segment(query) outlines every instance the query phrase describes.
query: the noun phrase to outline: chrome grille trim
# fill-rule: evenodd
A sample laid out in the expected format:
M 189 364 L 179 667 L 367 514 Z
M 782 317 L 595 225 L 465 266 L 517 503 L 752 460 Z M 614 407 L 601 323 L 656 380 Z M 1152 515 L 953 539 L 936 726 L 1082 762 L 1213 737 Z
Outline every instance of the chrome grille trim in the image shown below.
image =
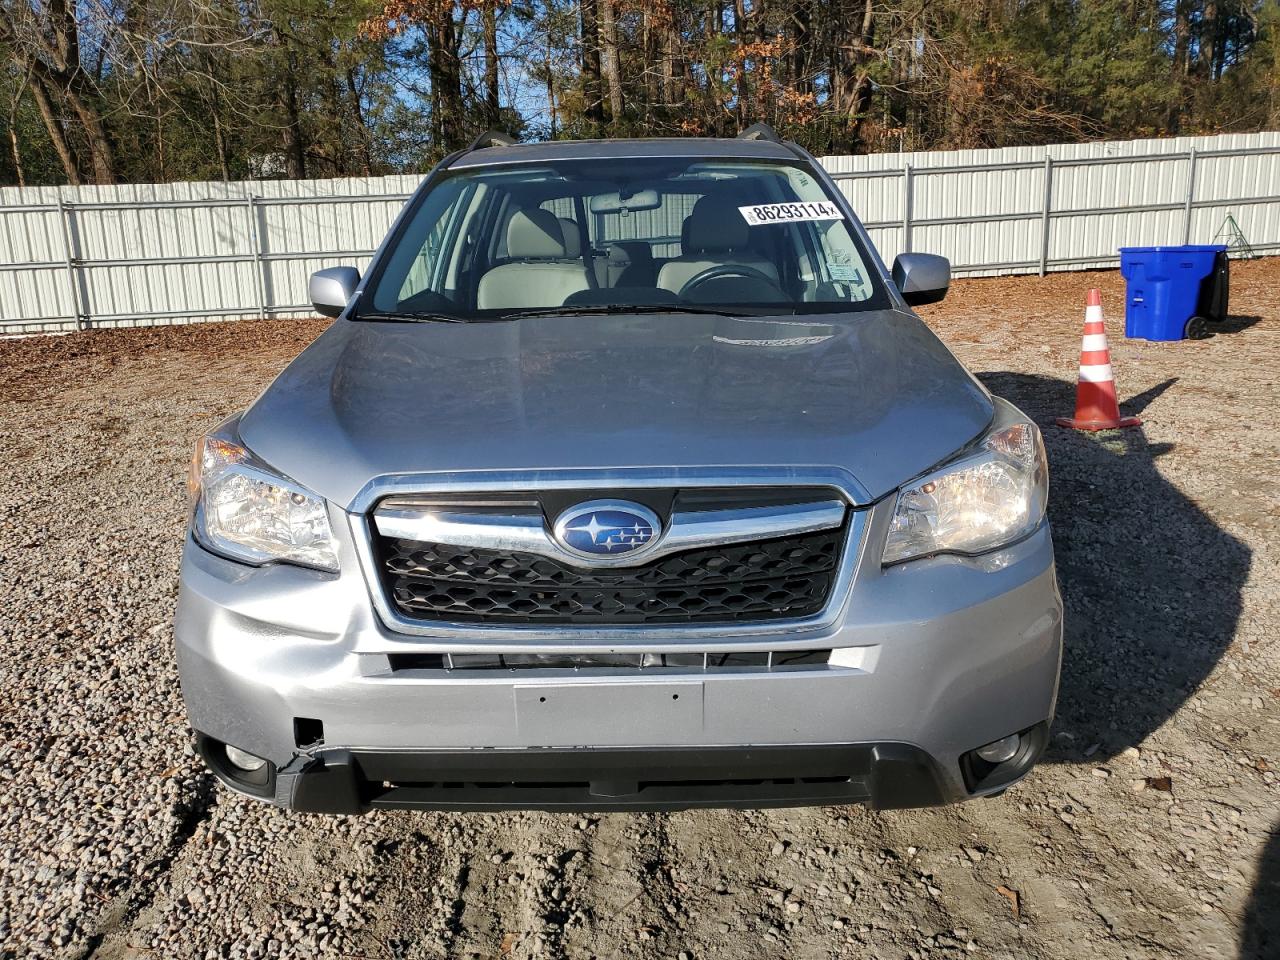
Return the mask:
M 395 499 L 386 500 L 374 511 L 373 522 L 379 534 L 385 537 L 468 548 L 502 551 L 512 550 L 549 557 L 574 566 L 596 568 L 629 567 L 688 550 L 812 533 L 839 527 L 844 522 L 847 506 L 839 500 L 731 509 L 673 513 L 657 544 L 643 551 L 643 559 L 631 555 L 585 561 L 562 549 L 551 537 L 540 512 L 531 512 L 519 515 L 401 506 Z
M 390 474 L 374 478 L 358 491 L 345 508 L 351 514 L 366 514 L 383 498 L 395 495 L 508 492 L 513 491 L 622 488 L 765 487 L 803 487 L 836 489 L 851 506 L 870 506 L 873 498 L 846 468 L 818 465 L 787 466 L 659 467 L 580 468 Z

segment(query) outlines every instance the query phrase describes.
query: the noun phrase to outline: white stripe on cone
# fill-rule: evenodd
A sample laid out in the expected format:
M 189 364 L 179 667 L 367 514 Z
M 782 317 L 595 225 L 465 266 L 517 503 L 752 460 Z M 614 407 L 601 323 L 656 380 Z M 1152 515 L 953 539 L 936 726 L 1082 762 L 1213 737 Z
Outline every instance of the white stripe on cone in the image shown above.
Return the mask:
M 1106 334 L 1085 334 L 1082 339 L 1082 352 L 1093 352 L 1107 350 L 1108 346 Z
M 1093 383 L 1109 382 L 1114 380 L 1111 364 L 1084 365 L 1079 366 L 1079 377 L 1081 381 Z
M 1085 312 L 1085 322 L 1103 322 L 1103 314 L 1101 305 L 1087 305 Z

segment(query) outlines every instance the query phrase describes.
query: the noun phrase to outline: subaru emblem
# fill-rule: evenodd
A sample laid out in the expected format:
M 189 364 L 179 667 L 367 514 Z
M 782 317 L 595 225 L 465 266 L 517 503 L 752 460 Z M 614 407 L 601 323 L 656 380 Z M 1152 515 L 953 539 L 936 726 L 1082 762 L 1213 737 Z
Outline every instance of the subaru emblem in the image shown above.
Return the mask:
M 655 544 L 662 526 L 656 514 L 644 506 L 627 501 L 597 500 L 582 503 L 568 509 L 557 518 L 553 531 L 556 542 L 569 554 L 584 560 L 602 562 L 613 558 L 630 557 L 645 552 L 647 548 Z

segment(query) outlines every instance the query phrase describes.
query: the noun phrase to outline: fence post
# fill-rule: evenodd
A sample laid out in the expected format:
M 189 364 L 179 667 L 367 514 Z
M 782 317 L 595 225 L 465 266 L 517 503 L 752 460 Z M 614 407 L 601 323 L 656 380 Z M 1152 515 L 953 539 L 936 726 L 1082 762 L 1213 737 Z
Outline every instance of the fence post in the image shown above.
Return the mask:
M 258 227 L 257 212 L 257 197 L 251 193 L 247 197 L 251 249 L 253 256 L 253 260 L 257 298 L 262 319 L 266 319 L 268 315 L 268 307 L 266 293 L 266 283 L 264 274 L 265 264 L 262 257 L 261 237 Z
M 73 235 L 69 222 L 72 210 L 66 206 L 60 191 L 57 198 L 57 212 L 63 240 L 65 271 L 71 294 L 71 302 L 74 313 L 75 330 L 79 331 L 84 329 L 87 318 L 81 304 L 79 279 L 77 275 L 77 258 L 72 239 Z
M 1195 189 L 1197 166 L 1197 152 L 1194 146 L 1189 149 L 1188 164 L 1187 191 L 1185 201 L 1184 212 L 1183 245 L 1189 244 L 1191 232 L 1194 194 Z
M 903 252 L 908 253 L 912 251 L 912 228 L 913 186 L 913 175 L 911 163 L 905 163 L 903 171 L 904 204 L 903 223 L 904 236 L 903 241 Z
M 1052 204 L 1052 181 L 1053 161 L 1051 156 L 1046 154 L 1044 161 L 1043 202 L 1041 222 L 1041 248 L 1039 266 L 1039 276 L 1046 276 L 1050 244 L 1051 221 L 1050 216 Z

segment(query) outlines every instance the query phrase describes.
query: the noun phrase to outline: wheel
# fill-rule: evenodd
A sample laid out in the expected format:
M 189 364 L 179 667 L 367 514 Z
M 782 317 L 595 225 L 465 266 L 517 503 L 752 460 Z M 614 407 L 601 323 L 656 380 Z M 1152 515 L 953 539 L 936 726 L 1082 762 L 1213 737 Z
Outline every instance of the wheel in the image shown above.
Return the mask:
M 1211 335 L 1209 331 L 1209 323 L 1207 319 L 1201 316 L 1193 316 L 1187 322 L 1185 328 L 1185 335 L 1187 339 L 1196 340 L 1206 339 Z

